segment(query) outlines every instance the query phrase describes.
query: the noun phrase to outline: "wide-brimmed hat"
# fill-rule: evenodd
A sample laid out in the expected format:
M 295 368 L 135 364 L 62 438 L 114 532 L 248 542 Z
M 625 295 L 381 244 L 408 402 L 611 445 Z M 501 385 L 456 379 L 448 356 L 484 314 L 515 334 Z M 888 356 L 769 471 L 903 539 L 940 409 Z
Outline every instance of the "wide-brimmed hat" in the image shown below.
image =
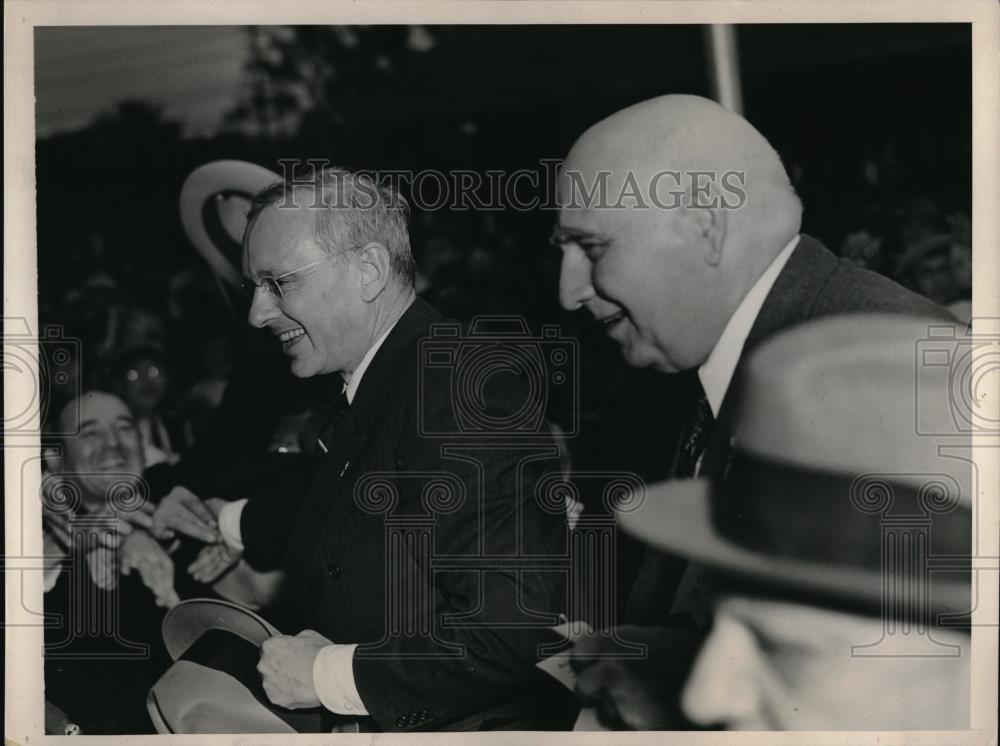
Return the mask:
M 942 613 L 961 618 L 970 611 L 970 569 L 974 468 L 969 451 L 970 437 L 956 430 L 949 368 L 963 359 L 964 331 L 938 321 L 895 316 L 858 314 L 810 322 L 767 340 L 751 355 L 738 385 L 732 457 L 723 479 L 674 480 L 653 485 L 622 505 L 632 506 L 617 512 L 619 524 L 628 532 L 658 548 L 694 559 L 730 579 L 790 592 L 793 597 L 824 600 L 942 622 Z
M 219 160 L 201 166 L 189 175 L 182 186 L 179 203 L 182 224 L 188 237 L 216 274 L 234 288 L 239 288 L 241 281 L 241 274 L 239 269 L 241 244 L 252 195 L 281 179 L 277 174 L 259 165 L 237 160 Z
M 164 616 L 162 628 L 165 647 L 175 662 L 150 690 L 147 700 L 149 713 L 158 733 L 285 733 L 329 731 L 329 714 L 322 708 L 291 710 L 272 704 L 263 689 L 256 667 L 260 656 L 259 649 L 264 640 L 281 633 L 271 624 L 253 612 L 236 604 L 217 599 L 195 599 L 179 603 Z

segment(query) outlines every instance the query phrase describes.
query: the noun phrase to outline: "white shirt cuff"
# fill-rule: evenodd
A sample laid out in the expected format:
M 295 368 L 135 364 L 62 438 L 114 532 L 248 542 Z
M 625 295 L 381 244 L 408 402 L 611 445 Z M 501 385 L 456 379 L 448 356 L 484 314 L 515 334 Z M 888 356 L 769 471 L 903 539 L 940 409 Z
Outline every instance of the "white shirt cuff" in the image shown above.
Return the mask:
M 313 683 L 318 697 L 325 708 L 337 714 L 356 716 L 365 716 L 369 714 L 357 690 L 353 674 L 353 660 L 356 644 L 345 645 L 331 644 L 321 649 L 314 660 L 313 669 Z
M 240 521 L 242 512 L 247 502 L 247 498 L 227 503 L 222 507 L 218 515 L 218 525 L 219 531 L 225 543 L 234 550 L 242 552 L 244 548 L 240 528 Z

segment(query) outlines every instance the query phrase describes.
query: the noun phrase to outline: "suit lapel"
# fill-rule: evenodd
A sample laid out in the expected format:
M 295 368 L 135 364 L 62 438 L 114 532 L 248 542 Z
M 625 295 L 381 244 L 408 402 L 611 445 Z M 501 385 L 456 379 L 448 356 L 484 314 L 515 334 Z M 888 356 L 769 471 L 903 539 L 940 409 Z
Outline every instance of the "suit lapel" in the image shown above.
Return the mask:
M 344 421 L 335 434 L 329 448 L 329 460 L 337 464 L 336 470 L 327 471 L 325 477 L 338 478 L 344 474 L 351 463 L 355 461 L 368 441 L 370 434 L 385 401 L 386 392 L 390 390 L 419 339 L 426 335 L 430 324 L 439 319 L 440 315 L 424 301 L 418 298 L 406 310 L 384 341 L 365 372 Z
M 812 304 L 837 267 L 837 258 L 812 237 L 802 234 L 799 242 L 770 290 L 752 327 L 741 355 L 741 361 L 754 346 L 771 334 L 809 317 Z
M 703 460 L 701 474 L 722 476 L 727 466 L 735 414 L 738 408 L 739 386 L 743 363 L 754 347 L 771 334 L 809 317 L 811 305 L 837 266 L 837 258 L 817 241 L 803 233 L 800 240 L 771 288 L 751 329 L 740 355 L 740 359 L 720 408 L 712 436 Z

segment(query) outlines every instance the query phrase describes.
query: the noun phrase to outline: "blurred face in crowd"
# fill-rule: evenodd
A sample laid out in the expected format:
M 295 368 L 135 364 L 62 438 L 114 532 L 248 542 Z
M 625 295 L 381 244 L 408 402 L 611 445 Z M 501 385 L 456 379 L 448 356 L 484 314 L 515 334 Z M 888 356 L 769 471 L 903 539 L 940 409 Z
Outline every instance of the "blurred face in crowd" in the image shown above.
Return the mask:
M 972 282 L 972 265 L 971 246 L 962 242 L 953 240 L 950 246 L 950 263 L 952 268 L 955 285 L 960 292 L 965 295 L 971 294 Z
M 951 228 L 951 239 L 949 249 L 949 259 L 953 271 L 955 284 L 962 295 L 967 296 L 971 294 L 972 282 L 972 254 L 971 243 L 972 239 L 971 228 L 971 220 L 965 212 L 956 212 L 949 216 L 948 222 Z
M 953 300 L 957 290 L 953 269 L 947 247 L 943 247 L 920 259 L 913 271 L 913 282 L 915 291 L 924 296 L 940 304 L 948 303 Z
M 351 373 L 360 361 L 366 349 L 364 334 L 368 310 L 361 298 L 358 271 L 351 259 L 350 247 L 342 247 L 341 253 L 331 257 L 315 237 L 316 209 L 310 209 L 311 195 L 302 195 L 297 207 L 280 208 L 274 205 L 264 208 L 250 226 L 243 263 L 243 274 L 256 285 L 248 318 L 251 325 L 271 332 L 279 339 L 282 349 L 291 361 L 291 372 L 299 378 L 328 373 Z M 303 267 L 308 268 L 277 281 L 281 290 L 281 297 L 260 286 L 262 278 L 275 278 Z
M 729 595 L 718 603 L 711 632 L 699 653 L 682 695 L 682 706 L 687 717 L 700 726 L 736 730 L 863 730 L 948 729 L 968 727 L 969 687 L 969 637 L 953 631 L 934 630 L 934 641 L 923 639 L 921 648 L 913 648 L 914 635 L 886 635 L 882 620 L 796 604 Z M 928 657 L 928 645 L 939 656 L 948 650 L 934 642 L 961 646 L 957 657 Z M 871 653 L 871 645 L 881 642 L 878 652 Z
M 684 210 L 629 206 L 615 209 L 583 206 L 578 194 L 577 206 L 561 208 L 552 241 L 563 250 L 560 277 L 560 302 L 568 311 L 584 307 L 620 346 L 627 362 L 634 367 L 651 367 L 664 372 L 675 372 L 701 365 L 717 336 L 709 338 L 703 323 L 716 317 L 709 302 L 710 269 L 693 223 Z M 598 169 L 586 156 L 576 157 L 571 152 L 559 184 L 560 203 L 564 205 L 573 198 L 574 188 L 565 173 L 577 169 L 587 185 L 591 184 Z M 611 178 L 609 193 L 615 195 L 625 175 L 617 173 Z
M 56 469 L 81 488 L 85 507 L 90 510 L 99 510 L 107 504 L 107 498 L 119 488 L 125 489 L 136 484 L 144 470 L 144 464 L 141 437 L 132 414 L 125 402 L 113 394 L 102 392 L 88 392 L 66 406 L 60 414 L 60 427 L 63 432 L 76 433 L 66 437 L 63 444 L 63 452 Z
M 155 356 L 137 358 L 125 370 L 120 373 L 116 381 L 116 389 L 134 413 L 141 418 L 156 413 L 166 393 L 169 382 L 169 376 L 165 364 Z

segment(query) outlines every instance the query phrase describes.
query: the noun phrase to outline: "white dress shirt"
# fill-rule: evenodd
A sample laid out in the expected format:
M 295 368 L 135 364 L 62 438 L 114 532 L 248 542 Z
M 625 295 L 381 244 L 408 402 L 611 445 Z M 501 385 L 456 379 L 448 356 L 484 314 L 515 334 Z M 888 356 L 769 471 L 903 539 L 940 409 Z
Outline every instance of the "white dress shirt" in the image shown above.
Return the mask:
M 777 278 L 800 240 L 800 236 L 796 235 L 775 258 L 744 297 L 730 318 L 707 360 L 697 371 L 714 417 L 718 417 L 721 406 L 727 392 L 747 339 L 761 309 Z M 689 613 L 702 628 L 707 628 L 711 612 L 709 605 L 711 574 L 699 563 L 692 561 L 687 566 L 679 584 L 670 611 L 674 613 Z M 700 466 L 699 460 L 695 476 Z
M 697 371 L 714 417 L 718 417 L 720 408 L 727 392 L 746 341 L 763 304 L 781 271 L 800 240 L 800 236 L 796 235 L 775 258 L 744 297 L 732 315 L 706 361 Z
M 331 644 L 321 649 L 313 664 L 313 679 L 314 687 L 323 706 L 338 714 L 361 716 L 369 714 L 357 690 L 353 672 L 353 658 L 357 644 Z M 243 499 L 228 503 L 221 509 L 218 518 L 219 532 L 227 545 L 242 552 L 243 546 L 240 528 L 241 515 L 247 500 Z M 392 325 L 375 342 L 366 353 L 357 367 L 349 377 L 345 377 L 344 389 L 348 404 L 352 403 L 364 374 L 395 324 Z M 320 443 L 323 452 L 327 449 Z

